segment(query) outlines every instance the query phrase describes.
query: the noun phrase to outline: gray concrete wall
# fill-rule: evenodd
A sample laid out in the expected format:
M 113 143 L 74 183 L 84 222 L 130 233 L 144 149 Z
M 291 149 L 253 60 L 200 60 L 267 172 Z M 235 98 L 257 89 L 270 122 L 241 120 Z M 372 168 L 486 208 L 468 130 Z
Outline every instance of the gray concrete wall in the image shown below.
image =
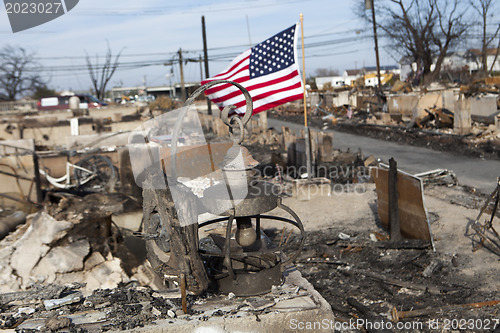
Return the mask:
M 493 95 L 488 95 L 484 96 L 476 96 L 468 98 L 471 112 L 471 115 L 476 116 L 480 116 L 489 117 L 494 115 L 497 111 L 497 96 Z

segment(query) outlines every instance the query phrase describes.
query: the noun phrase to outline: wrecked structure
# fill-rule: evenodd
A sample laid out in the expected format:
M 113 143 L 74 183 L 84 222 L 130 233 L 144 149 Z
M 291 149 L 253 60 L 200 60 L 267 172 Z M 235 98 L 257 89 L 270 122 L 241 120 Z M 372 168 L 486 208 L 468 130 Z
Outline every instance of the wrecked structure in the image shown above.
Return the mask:
M 312 122 L 319 127 L 336 129 L 415 145 L 428 146 L 438 150 L 465 151 L 469 154 L 498 156 L 500 144 L 499 108 L 500 110 L 499 90 L 500 81 L 495 77 L 475 81 L 469 85 L 443 84 L 435 83 L 425 87 L 412 87 L 409 83 L 398 81 L 388 90 L 381 94 L 368 88 L 358 87 L 311 92 L 309 102 Z M 297 108 L 283 107 L 270 114 L 284 116 Z
M 200 328 L 223 328 L 227 331 L 294 331 L 311 327 L 316 331 L 343 329 L 343 323 L 356 322 L 354 329 L 370 331 L 370 323 L 421 323 L 424 332 L 429 319 L 451 320 L 461 318 L 473 319 L 493 329 L 497 315 L 497 266 L 483 267 L 494 259 L 485 249 L 471 254 L 471 239 L 463 237 L 464 216 L 476 215 L 483 198 L 455 185 L 452 174 L 436 172 L 418 177 L 396 171 L 397 184 L 410 192 L 404 181 L 411 182 L 418 194 L 400 195 L 397 202 L 404 241 L 391 243 L 390 215 L 388 181 L 383 175 L 390 172 L 373 156 L 364 156 L 362 152 L 336 151 L 333 135 L 316 130 L 310 131 L 316 178 L 312 184 L 304 180 L 305 146 L 304 135 L 283 127 L 280 132 L 265 128 L 255 119 L 241 119 L 241 123 L 226 116 L 218 117 L 200 114 L 196 118 L 207 141 L 204 149 L 186 149 L 192 136 L 179 129 L 179 140 L 155 132 L 143 142 L 128 134 L 71 137 L 74 147 L 97 146 L 104 149 L 90 153 L 108 156 L 116 169 L 118 178 L 114 188 L 99 193 L 56 191 L 41 179 L 46 199 L 38 203 L 35 192 L 24 196 L 31 200 L 30 208 L 33 212 L 43 205 L 43 211 L 27 217 L 27 222 L 3 240 L 0 257 L 3 281 L 0 299 L 2 328 L 23 331 L 119 330 L 150 331 L 165 329 L 190 332 Z M 179 181 L 178 186 L 139 188 L 132 160 L 131 145 L 164 146 L 165 152 L 157 151 L 159 172 Z M 418 216 L 418 225 L 426 227 L 424 239 L 409 242 L 406 209 Z M 226 186 L 221 181 L 235 174 L 244 175 L 244 182 L 234 184 L 234 197 L 217 197 Z M 265 196 L 248 196 L 236 189 L 246 188 L 255 181 L 273 189 Z M 51 174 L 64 173 L 67 157 L 76 165 L 81 156 L 62 157 L 50 164 Z M 18 156 L 14 153 L 10 158 L 26 167 L 26 174 L 32 176 L 32 155 Z M 212 156 L 204 175 L 190 173 L 206 166 L 202 157 L 187 165 L 182 162 L 193 161 L 194 156 Z M 193 206 L 201 204 L 212 212 L 201 220 Z M 107 126 L 135 129 L 139 123 L 127 124 L 110 120 Z M 178 114 L 174 115 L 163 123 L 175 126 Z M 145 150 L 153 154 L 139 160 L 147 165 L 156 150 Z M 264 223 L 269 216 L 286 224 Z M 266 277 L 254 279 L 254 271 L 265 272 Z M 283 209 L 278 194 L 293 213 Z M 317 326 L 318 318 L 327 322 L 326 326 Z M 185 206 L 177 207 L 176 194 Z M 178 236 L 177 246 L 167 243 Z M 246 144 L 251 155 L 240 145 L 242 140 Z M 313 284 L 301 279 L 299 271 Z M 212 155 L 204 155 L 203 150 L 212 150 Z M 473 205 L 465 196 L 478 200 Z M 207 287 L 215 279 L 216 287 Z M 238 282 L 235 287 L 231 270 Z M 49 165 L 47 157 L 41 167 Z M 287 265 L 295 258 L 296 265 Z

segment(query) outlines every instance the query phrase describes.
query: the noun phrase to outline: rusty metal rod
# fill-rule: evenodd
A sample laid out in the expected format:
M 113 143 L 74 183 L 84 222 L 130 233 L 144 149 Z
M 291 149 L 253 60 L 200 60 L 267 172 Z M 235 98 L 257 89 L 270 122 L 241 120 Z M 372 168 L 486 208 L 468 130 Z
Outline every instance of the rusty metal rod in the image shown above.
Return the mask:
M 492 224 L 497 210 L 499 205 L 500 195 L 498 189 L 500 185 L 497 185 L 497 192 L 495 200 L 494 207 L 493 206 L 491 217 L 488 224 L 488 228 L 492 228 Z
M 445 311 L 450 311 L 462 309 L 481 308 L 489 306 L 494 306 L 500 304 L 500 300 L 494 300 L 488 301 L 474 303 L 464 304 L 449 305 L 441 307 L 435 308 L 430 308 L 414 310 L 406 311 L 398 311 L 394 306 L 391 312 L 393 321 L 396 322 L 404 318 L 410 318 L 441 313 Z
M 184 273 L 181 273 L 180 276 L 180 283 L 181 295 L 182 305 L 182 309 L 185 314 L 187 314 L 187 303 L 186 284 L 186 278 Z
M 290 229 L 290 230 L 285 241 L 284 246 L 286 246 L 286 244 L 287 244 L 290 237 L 292 233 L 293 229 Z
M 18 198 L 15 197 L 8 194 L 2 193 L 0 193 L 0 197 L 4 197 L 9 199 L 15 201 L 22 203 L 32 204 L 37 206 L 40 207 L 43 205 L 39 204 L 33 202 L 29 200 Z
M 32 181 L 34 179 L 24 176 L 13 173 L 11 173 L 0 170 L 0 174 L 2 174 L 13 177 L 24 180 Z M 4 166 L 4 164 L 1 165 Z
M 283 227 L 281 234 L 281 235 L 278 247 L 281 247 L 282 242 L 285 230 L 286 230 L 286 227 Z

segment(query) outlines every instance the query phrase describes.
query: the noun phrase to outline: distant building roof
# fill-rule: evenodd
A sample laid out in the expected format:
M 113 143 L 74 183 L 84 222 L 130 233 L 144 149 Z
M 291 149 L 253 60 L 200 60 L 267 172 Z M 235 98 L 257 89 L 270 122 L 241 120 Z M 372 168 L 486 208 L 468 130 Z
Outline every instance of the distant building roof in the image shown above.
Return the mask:
M 469 49 L 469 52 L 476 56 L 480 57 L 482 52 L 480 49 Z M 497 48 L 488 48 L 487 51 L 487 55 L 495 55 L 497 51 Z
M 360 74 L 361 73 L 361 69 L 354 69 L 349 70 L 346 70 L 347 75 L 351 76 L 355 76 Z
M 398 67 L 394 65 L 387 65 L 385 66 L 380 66 L 380 70 L 386 70 L 384 71 L 394 70 L 398 69 Z M 363 68 L 365 72 L 373 72 L 377 70 L 376 66 L 371 66 L 369 67 L 365 67 Z
M 377 70 L 376 66 L 368 66 L 360 69 L 350 69 L 346 70 L 347 75 L 354 76 L 356 76 L 360 74 L 370 72 L 374 72 Z M 383 71 L 388 71 L 395 70 L 399 69 L 398 66 L 392 65 L 387 65 L 385 66 L 380 66 L 380 70 Z

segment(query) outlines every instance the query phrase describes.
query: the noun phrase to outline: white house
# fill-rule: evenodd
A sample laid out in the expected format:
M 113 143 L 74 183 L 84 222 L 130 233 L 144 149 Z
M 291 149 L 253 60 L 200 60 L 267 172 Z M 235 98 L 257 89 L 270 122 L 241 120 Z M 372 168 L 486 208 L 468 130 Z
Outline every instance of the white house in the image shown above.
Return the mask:
M 316 85 L 319 90 L 323 90 L 326 83 L 330 83 L 333 88 L 339 88 L 345 86 L 345 82 L 343 76 L 330 76 L 328 77 L 318 77 L 315 79 Z
M 482 57 L 480 49 L 470 49 L 464 53 L 464 58 L 465 60 L 470 72 L 475 72 L 482 69 Z M 497 48 L 488 48 L 487 51 L 487 61 L 488 71 L 490 69 L 493 62 L 497 53 Z M 493 71 L 500 72 L 500 53 L 498 57 L 497 57 L 493 67 Z
M 315 81 L 316 85 L 319 90 L 323 90 L 326 83 L 330 83 L 333 88 L 340 88 L 346 86 L 352 86 L 355 80 L 366 75 L 376 74 L 376 67 L 364 67 L 360 69 L 351 69 L 345 70 L 342 76 L 317 77 Z M 390 74 L 400 74 L 400 69 L 396 66 L 381 66 L 380 71 L 381 75 Z M 378 81 L 377 79 L 373 80 L 373 77 L 370 77 L 365 80 L 365 85 L 370 86 L 376 85 Z
M 449 52 L 444 59 L 442 65 L 442 70 L 448 69 L 449 70 L 461 70 L 467 67 L 470 73 L 475 72 L 482 68 L 481 55 L 481 50 L 477 49 L 470 49 L 465 52 Z M 400 60 L 399 64 L 401 73 L 400 78 L 401 81 L 405 81 L 409 75 L 417 70 L 417 64 L 413 62 L 411 57 L 405 56 Z M 497 48 L 487 49 L 487 59 L 488 67 L 490 67 L 494 60 Z M 493 71 L 500 71 L 500 54 L 493 67 Z M 436 64 L 432 64 L 430 70 L 434 70 Z M 433 58 L 435 62 L 437 57 Z

